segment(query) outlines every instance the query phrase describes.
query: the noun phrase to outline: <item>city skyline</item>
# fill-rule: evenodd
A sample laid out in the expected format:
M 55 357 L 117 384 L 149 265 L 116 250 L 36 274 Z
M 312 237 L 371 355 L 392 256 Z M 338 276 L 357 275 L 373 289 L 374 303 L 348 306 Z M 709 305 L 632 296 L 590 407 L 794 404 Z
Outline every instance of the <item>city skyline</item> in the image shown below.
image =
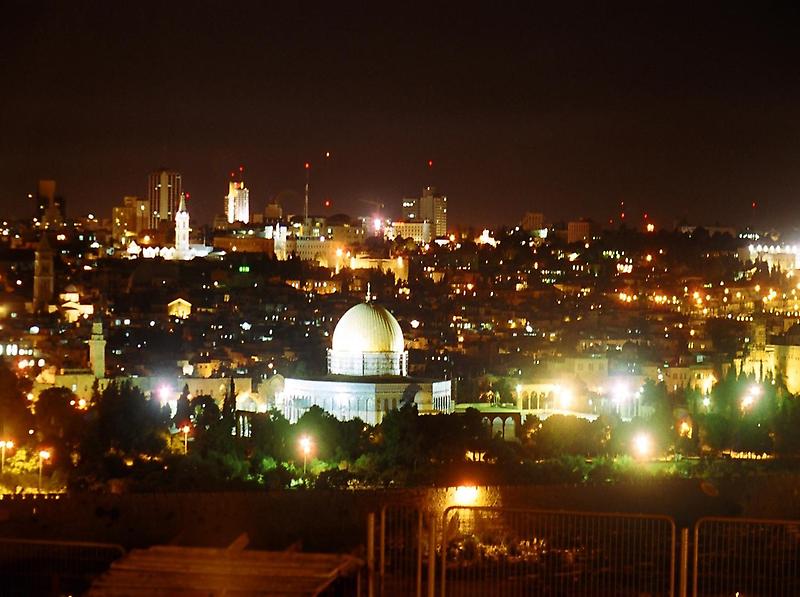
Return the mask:
M 436 185 L 451 198 L 449 217 L 454 224 L 501 224 L 500 213 L 546 212 L 555 220 L 586 216 L 603 223 L 623 200 L 632 215 L 648 212 L 655 221 L 685 217 L 703 223 L 745 224 L 756 201 L 758 225 L 787 224 L 800 180 L 796 172 L 798 83 L 789 7 L 738 7 L 720 3 L 697 8 L 656 6 L 644 13 L 626 6 L 553 8 L 512 6 L 503 11 L 451 10 L 444 6 L 385 15 L 381 10 L 276 8 L 248 5 L 233 12 L 212 1 L 195 8 L 179 2 L 157 12 L 152 4 L 133 9 L 98 7 L 84 13 L 67 7 L 13 6 L 3 24 L 5 78 L 16 82 L 0 100 L 5 119 L 0 151 L 0 202 L 5 216 L 26 216 L 20 207 L 39 179 L 56 179 L 74 214 L 107 210 L 125 195 L 144 195 L 145 174 L 163 165 L 182 173 L 198 219 L 209 222 L 218 211 L 230 166 L 245 163 L 255 207 L 282 195 L 287 211 L 301 213 L 305 161 L 312 164 L 312 212 L 323 212 L 323 200 L 331 198 L 329 213 L 364 211 L 362 199 L 391 204 L 427 185 Z M 237 47 L 219 42 L 225 31 L 237 31 Z

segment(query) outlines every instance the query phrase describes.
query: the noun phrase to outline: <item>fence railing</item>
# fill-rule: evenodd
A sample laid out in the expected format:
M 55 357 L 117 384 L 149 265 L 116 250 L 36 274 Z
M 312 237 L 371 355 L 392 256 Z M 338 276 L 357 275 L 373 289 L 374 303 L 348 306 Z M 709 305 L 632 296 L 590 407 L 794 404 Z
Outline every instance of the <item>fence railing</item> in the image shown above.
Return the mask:
M 800 595 L 800 521 L 768 520 L 737 518 L 709 518 L 699 519 L 694 528 L 693 573 L 693 596 L 734 595 L 793 596 Z
M 382 507 L 379 520 L 378 561 L 379 594 L 387 596 L 401 595 L 405 596 L 414 595 L 421 596 L 423 589 L 423 565 L 427 569 L 427 562 L 428 542 L 430 523 L 430 518 L 417 508 L 409 506 Z
M 674 592 L 676 532 L 674 522 L 665 516 L 524 510 L 482 507 L 451 507 L 445 511 L 442 525 L 441 594 L 465 596 L 489 594 L 503 596 L 542 594 L 621 595 L 670 595 Z
M 125 554 L 125 550 L 120 545 L 99 543 L 56 541 L 46 541 L 0 538 L 0 578 L 2 578 L 3 590 L 14 589 L 11 594 L 53 594 L 82 592 L 87 589 L 92 579 L 108 569 L 111 563 Z

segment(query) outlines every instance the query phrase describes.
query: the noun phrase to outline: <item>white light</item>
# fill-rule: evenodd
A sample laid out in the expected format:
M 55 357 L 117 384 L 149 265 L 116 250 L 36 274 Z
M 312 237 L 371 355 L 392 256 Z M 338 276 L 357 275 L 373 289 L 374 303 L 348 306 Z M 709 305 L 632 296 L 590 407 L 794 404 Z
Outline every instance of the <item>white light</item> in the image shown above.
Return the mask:
M 653 451 L 653 444 L 652 439 L 647 433 L 639 432 L 633 439 L 633 447 L 636 458 L 644 459 L 650 457 Z
M 29 332 L 32 334 L 38 334 L 40 330 L 39 326 L 38 326 L 35 325 L 30 327 Z
M 172 391 L 170 387 L 163 384 L 158 390 L 159 398 L 161 399 L 162 403 L 167 401 Z
M 411 320 L 410 324 L 413 329 L 417 329 L 419 327 L 420 323 L 417 319 L 413 319 L 415 320 Z

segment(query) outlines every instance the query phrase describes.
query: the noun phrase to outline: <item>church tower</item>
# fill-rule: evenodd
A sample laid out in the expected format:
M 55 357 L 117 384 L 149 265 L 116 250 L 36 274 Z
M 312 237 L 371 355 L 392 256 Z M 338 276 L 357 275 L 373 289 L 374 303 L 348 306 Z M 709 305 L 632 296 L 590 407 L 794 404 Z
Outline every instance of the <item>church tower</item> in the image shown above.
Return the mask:
M 48 236 L 44 231 L 35 253 L 33 296 L 33 311 L 38 312 L 45 311 L 53 298 L 54 288 L 54 255 L 53 250 L 49 243 Z
M 95 378 L 101 379 L 105 378 L 105 353 L 106 341 L 104 338 L 102 319 L 98 318 L 93 322 L 91 338 L 88 342 L 89 348 L 89 355 L 90 367 Z
M 180 199 L 180 204 L 175 216 L 175 259 L 183 260 L 191 258 L 191 252 L 189 244 L 189 234 L 190 230 L 189 223 L 189 214 L 185 202 L 185 196 L 182 192 Z

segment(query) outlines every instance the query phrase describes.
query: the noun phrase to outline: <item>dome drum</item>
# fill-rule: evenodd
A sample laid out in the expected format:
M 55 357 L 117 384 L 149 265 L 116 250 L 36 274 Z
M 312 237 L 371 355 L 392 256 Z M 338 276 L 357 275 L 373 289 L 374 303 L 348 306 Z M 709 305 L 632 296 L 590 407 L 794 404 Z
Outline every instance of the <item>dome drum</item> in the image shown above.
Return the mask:
M 407 351 L 395 352 L 348 352 L 328 350 L 328 371 L 332 374 L 358 376 L 406 376 L 408 369 L 408 355 Z

